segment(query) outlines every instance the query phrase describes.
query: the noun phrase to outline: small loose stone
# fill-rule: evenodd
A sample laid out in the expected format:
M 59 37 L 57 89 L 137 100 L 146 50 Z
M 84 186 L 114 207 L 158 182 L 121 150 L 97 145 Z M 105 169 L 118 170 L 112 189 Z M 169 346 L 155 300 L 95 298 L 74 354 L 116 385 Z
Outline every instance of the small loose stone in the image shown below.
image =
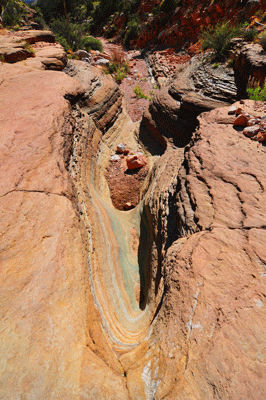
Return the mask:
M 242 114 L 240 114 L 236 119 L 233 124 L 235 126 L 241 126 L 245 127 L 246 126 L 249 119 L 246 115 Z
M 125 146 L 123 143 L 121 143 L 117 145 L 117 152 L 119 153 L 123 153 L 124 152 L 126 147 Z
M 237 107 L 235 106 L 234 106 L 230 107 L 230 109 L 228 110 L 228 114 L 231 115 L 235 114 L 237 109 Z
M 120 161 L 120 157 L 117 155 L 112 155 L 110 159 L 112 161 Z
M 260 126 L 258 125 L 253 125 L 255 126 L 251 126 L 244 128 L 243 133 L 245 136 L 252 137 L 258 133 L 260 129 Z

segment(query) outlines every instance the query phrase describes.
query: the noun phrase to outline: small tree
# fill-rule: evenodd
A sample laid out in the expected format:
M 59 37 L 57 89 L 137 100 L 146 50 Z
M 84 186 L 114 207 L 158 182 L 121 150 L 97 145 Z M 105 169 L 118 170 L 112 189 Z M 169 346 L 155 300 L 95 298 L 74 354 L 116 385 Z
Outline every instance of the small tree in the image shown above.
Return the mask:
M 201 39 L 203 40 L 203 49 L 213 49 L 215 54 L 214 55 L 216 59 L 224 59 L 226 56 L 230 47 L 230 42 L 232 38 L 240 36 L 241 32 L 241 26 L 233 26 L 226 22 L 227 23 L 218 24 L 214 27 L 209 28 L 204 31 L 201 35 Z

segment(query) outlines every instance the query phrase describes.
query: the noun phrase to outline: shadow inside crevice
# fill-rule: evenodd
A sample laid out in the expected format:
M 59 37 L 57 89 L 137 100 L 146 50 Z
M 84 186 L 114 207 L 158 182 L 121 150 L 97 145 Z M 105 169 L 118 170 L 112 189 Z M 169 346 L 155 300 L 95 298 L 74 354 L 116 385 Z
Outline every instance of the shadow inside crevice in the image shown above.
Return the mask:
M 147 212 L 146 208 L 144 207 L 141 217 L 140 226 L 140 232 L 138 252 L 138 261 L 140 281 L 140 295 L 139 306 L 141 310 L 144 310 L 147 304 L 149 291 L 151 284 L 151 259 L 153 236 L 153 231 L 151 221 L 151 216 Z

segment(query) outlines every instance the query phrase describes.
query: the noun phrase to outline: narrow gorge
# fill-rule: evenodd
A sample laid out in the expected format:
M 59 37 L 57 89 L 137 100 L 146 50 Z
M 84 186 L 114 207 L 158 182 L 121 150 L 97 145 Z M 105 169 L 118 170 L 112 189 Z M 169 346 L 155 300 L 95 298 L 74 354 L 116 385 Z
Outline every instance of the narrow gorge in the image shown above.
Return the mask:
M 1 244 L 1 376 L 0 399 L 139 400 L 250 399 L 263 400 L 266 396 L 265 315 L 266 293 L 265 285 L 266 269 L 266 163 L 265 142 L 266 104 L 243 99 L 232 68 L 208 68 L 199 55 L 181 66 L 154 96 L 141 121 L 133 122 L 128 114 L 123 93 L 111 77 L 86 62 L 68 59 L 50 32 L 24 32 L 21 36 L 2 38 L 2 47 L 10 49 L 6 52 L 23 58 L 12 64 L 0 62 L 1 156 L 0 160 Z M 232 50 L 241 82 L 262 78 L 266 63 L 265 56 L 260 49 L 243 42 L 237 42 Z M 235 121 L 239 113 L 257 121 L 262 139 L 252 140 Z M 42 43 L 46 34 L 50 43 L 36 48 L 36 57 L 26 57 L 20 47 L 22 39 L 32 36 L 32 44 Z M 144 168 L 128 171 L 126 162 L 129 155 L 141 155 L 147 162 Z M 129 153 L 117 153 L 117 146 L 123 143 Z

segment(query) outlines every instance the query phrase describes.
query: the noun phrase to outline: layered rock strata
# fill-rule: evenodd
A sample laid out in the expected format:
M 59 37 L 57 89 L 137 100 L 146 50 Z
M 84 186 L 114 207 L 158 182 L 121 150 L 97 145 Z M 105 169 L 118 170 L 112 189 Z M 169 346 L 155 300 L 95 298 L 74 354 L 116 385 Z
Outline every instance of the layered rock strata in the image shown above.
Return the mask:
M 63 70 L 67 63 L 67 56 L 62 46 L 55 42 L 55 37 L 53 33 L 48 31 L 29 30 L 31 31 L 8 32 L 8 35 L 0 35 L 0 55 L 5 62 L 14 63 L 25 60 L 24 65 L 27 65 L 38 68 L 56 70 Z
M 143 124 L 146 131 L 145 136 L 151 136 L 153 141 L 159 141 L 159 145 L 162 150 L 165 146 L 165 138 L 170 138 L 177 146 L 183 146 L 189 142 L 192 133 L 195 129 L 197 124 L 197 117 L 200 113 L 230 104 L 236 100 L 238 96 L 238 91 L 235 82 L 233 69 L 225 65 L 218 66 L 218 68 L 213 68 L 211 64 L 207 61 L 205 57 L 193 57 L 188 63 L 178 66 L 176 74 L 170 79 L 165 81 L 161 90 L 155 94 L 148 108 L 144 113 Z
M 2 64 L 0 68 L 1 150 L 1 284 L 1 398 L 94 399 L 179 399 L 251 398 L 256 392 L 256 399 L 265 399 L 265 267 L 266 263 L 265 242 L 265 147 L 251 140 L 234 128 L 235 115 L 228 114 L 228 106 L 200 115 L 199 127 L 188 145 L 195 122 L 181 125 L 178 113 L 182 102 L 175 94 L 175 86 L 161 92 L 151 106 L 160 111 L 165 123 L 154 115 L 146 124 L 133 124 L 125 110 L 122 93 L 113 81 L 98 70 L 80 61 L 71 63 L 67 72 L 47 71 L 39 64 L 34 66 L 22 62 L 12 65 Z M 141 152 L 145 155 L 149 170 L 139 189 L 139 203 L 129 211 L 118 210 L 113 206 L 105 174 L 111 158 L 120 143 L 125 143 L 134 153 Z M 194 117 L 207 106 L 196 94 Z M 246 102 L 252 116 L 253 103 Z M 184 91 L 184 97 L 193 95 Z M 184 104 L 194 104 L 191 99 Z

